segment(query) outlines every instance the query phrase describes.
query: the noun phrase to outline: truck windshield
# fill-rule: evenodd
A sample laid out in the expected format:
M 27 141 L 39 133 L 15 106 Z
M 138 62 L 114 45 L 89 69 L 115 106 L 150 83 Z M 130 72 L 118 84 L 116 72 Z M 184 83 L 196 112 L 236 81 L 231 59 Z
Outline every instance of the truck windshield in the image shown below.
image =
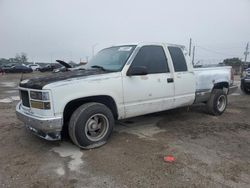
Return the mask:
M 97 53 L 91 60 L 91 61 L 84 66 L 85 69 L 98 68 L 109 71 L 120 71 L 123 67 L 126 62 L 132 53 L 136 46 L 134 45 L 128 45 L 124 46 L 117 46 L 104 49 Z

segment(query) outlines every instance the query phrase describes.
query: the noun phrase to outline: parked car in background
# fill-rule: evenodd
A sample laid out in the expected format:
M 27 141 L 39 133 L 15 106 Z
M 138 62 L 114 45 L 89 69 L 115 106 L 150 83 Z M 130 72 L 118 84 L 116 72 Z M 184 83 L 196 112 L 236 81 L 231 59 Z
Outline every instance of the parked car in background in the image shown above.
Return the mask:
M 57 69 L 54 69 L 53 71 L 54 73 L 63 72 L 69 71 L 70 70 L 65 67 L 61 67 Z
M 15 66 L 8 67 L 4 66 L 2 70 L 6 73 L 30 73 L 34 71 L 30 68 L 22 65 L 13 65 Z
M 241 79 L 241 89 L 244 93 L 249 94 L 250 94 L 250 68 L 249 68 L 245 70 L 242 78 Z
M 8 64 L 3 66 L 2 67 L 2 71 L 8 73 L 11 68 L 15 66 L 16 65 Z
M 31 64 L 26 67 L 28 67 L 32 69 L 34 71 L 38 71 L 40 69 L 40 65 L 36 64 Z
M 17 64 L 4 64 L 6 65 L 2 65 L 2 69 L 10 68 L 16 65 Z
M 39 71 L 42 72 L 49 72 L 55 70 L 53 69 L 58 69 L 62 67 L 62 65 L 58 64 L 50 64 L 48 65 L 47 65 L 44 67 L 39 68 Z
M 0 68 L 0 73 L 3 73 L 3 70 L 1 65 Z

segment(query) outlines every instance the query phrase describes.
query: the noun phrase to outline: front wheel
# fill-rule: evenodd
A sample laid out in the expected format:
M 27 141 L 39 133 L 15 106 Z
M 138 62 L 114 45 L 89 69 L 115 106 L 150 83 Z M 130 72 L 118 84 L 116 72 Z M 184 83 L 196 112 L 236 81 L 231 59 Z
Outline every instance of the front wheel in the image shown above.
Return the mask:
M 110 109 L 106 106 L 102 104 L 98 103 L 90 102 L 92 103 L 88 103 L 84 104 L 77 109 L 72 115 L 70 119 L 69 126 L 69 134 L 72 141 L 81 148 L 88 149 L 99 147 L 105 144 L 110 136 L 112 132 L 114 124 L 114 118 L 112 113 Z
M 226 109 L 227 108 L 227 104 L 228 100 L 227 101 L 227 96 L 223 90 L 221 89 L 214 89 L 211 94 L 210 98 L 207 103 L 207 108 L 209 113 L 216 116 L 223 114 L 223 113 Z

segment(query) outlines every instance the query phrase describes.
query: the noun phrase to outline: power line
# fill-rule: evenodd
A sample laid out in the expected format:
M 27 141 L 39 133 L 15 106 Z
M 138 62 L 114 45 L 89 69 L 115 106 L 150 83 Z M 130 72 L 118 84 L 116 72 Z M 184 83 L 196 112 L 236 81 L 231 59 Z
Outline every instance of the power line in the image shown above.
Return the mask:
M 190 38 L 189 45 L 189 56 L 191 56 L 191 52 L 192 42 L 192 38 Z
M 213 50 L 209 49 L 205 47 L 199 46 L 195 46 L 202 49 L 206 51 L 207 51 L 221 55 L 226 56 L 235 56 L 233 57 L 237 56 L 236 57 L 239 55 L 234 55 L 220 52 Z

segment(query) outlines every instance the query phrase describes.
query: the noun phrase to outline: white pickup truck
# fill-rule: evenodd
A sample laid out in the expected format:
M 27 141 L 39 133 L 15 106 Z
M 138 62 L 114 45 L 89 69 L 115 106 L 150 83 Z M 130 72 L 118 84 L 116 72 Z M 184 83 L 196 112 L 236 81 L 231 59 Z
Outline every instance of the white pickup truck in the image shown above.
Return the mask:
M 68 131 L 70 137 L 75 144 L 82 148 L 93 148 L 105 144 L 112 132 L 116 120 L 167 110 L 184 106 L 188 106 L 197 103 L 206 103 L 209 114 L 216 115 L 221 115 L 225 110 L 227 106 L 227 95 L 235 91 L 238 87 L 233 85 L 233 78 L 231 67 L 200 68 L 194 69 L 186 52 L 184 46 L 161 43 L 140 43 L 136 44 L 115 46 L 101 50 L 88 64 L 81 68 L 61 73 L 56 73 L 42 77 L 21 81 L 19 85 L 21 100 L 16 109 L 17 117 L 27 125 L 28 129 L 37 135 L 48 140 L 60 140 L 62 131 Z

